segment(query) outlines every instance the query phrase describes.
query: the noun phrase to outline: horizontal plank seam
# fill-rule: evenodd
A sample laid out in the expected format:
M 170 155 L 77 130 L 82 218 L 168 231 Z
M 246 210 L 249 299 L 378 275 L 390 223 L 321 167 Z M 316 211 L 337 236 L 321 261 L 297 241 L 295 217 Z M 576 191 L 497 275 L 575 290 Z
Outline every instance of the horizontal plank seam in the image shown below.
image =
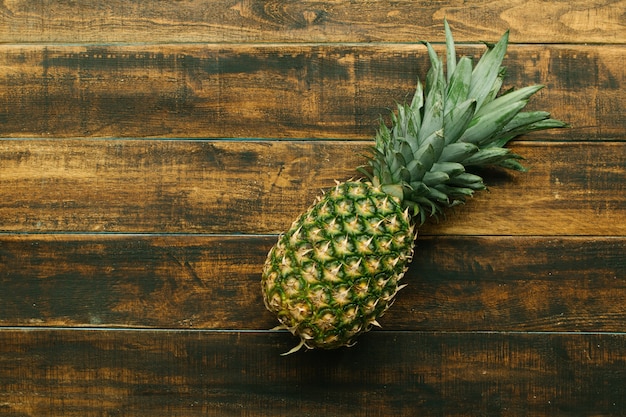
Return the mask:
M 15 231 L 0 231 L 0 238 L 23 236 L 35 237 L 40 236 L 87 237 L 85 236 L 98 237 L 125 237 L 129 238 L 162 237 L 184 237 L 243 238 L 277 238 L 280 234 L 246 233 L 191 233 L 175 232 L 171 233 L 155 232 L 90 232 L 70 231 L 66 232 L 60 231 L 29 232 Z M 448 234 L 420 233 L 417 239 L 424 237 L 457 238 L 467 237 L 468 238 L 480 238 L 484 237 L 503 238 L 520 238 L 531 239 L 535 238 L 548 239 L 554 238 L 555 239 L 580 238 L 591 239 L 626 239 L 626 235 L 592 235 L 582 234 L 560 235 L 548 234 L 544 235 L 534 234 L 530 235 L 522 234 Z
M 288 330 L 255 329 L 196 329 L 135 327 L 98 327 L 40 326 L 0 326 L 0 332 L 8 331 L 41 332 L 47 332 L 51 331 L 60 332 L 124 332 L 167 333 L 201 333 L 208 334 L 212 333 L 217 334 L 291 334 Z M 392 333 L 403 334 L 411 333 L 416 334 L 430 334 L 434 335 L 441 334 L 481 334 L 518 335 L 522 334 L 535 335 L 603 335 L 626 336 L 626 332 L 604 331 L 519 331 L 504 330 L 502 331 L 490 330 L 469 330 L 449 331 L 445 330 L 439 331 L 411 330 L 388 330 L 380 329 L 369 333 L 374 335 L 383 333 L 387 335 Z
M 251 42 L 214 41 L 206 42 L 201 41 L 163 42 L 125 42 L 121 41 L 101 42 L 64 42 L 44 41 L 0 43 L 0 47 L 43 46 L 78 47 L 82 46 L 109 47 L 115 47 L 126 46 L 131 47 L 170 46 L 180 46 L 184 45 L 195 46 L 217 46 L 274 47 L 298 46 L 307 47 L 326 46 L 349 47 L 369 47 L 418 45 L 422 44 L 422 40 L 416 38 L 416 40 L 403 42 L 393 41 L 384 41 L 340 42 L 324 41 L 312 42 L 300 41 L 261 42 L 257 41 Z M 626 46 L 626 42 L 554 42 L 516 42 L 510 39 L 508 45 L 522 46 L 579 46 L 583 47 L 594 46 Z M 470 46 L 481 47 L 485 45 L 478 40 L 474 41 L 457 41 L 456 46 Z M 444 46 L 446 41 L 430 41 L 425 39 L 434 46 Z M 496 41 L 498 36 L 494 36 L 492 41 Z
M 351 139 L 341 138 L 267 138 L 250 137 L 242 138 L 233 137 L 213 138 L 209 137 L 205 138 L 182 137 L 180 138 L 158 137 L 0 137 L 0 142 L 73 142 L 113 142 L 117 141 L 132 142 L 173 142 L 198 144 L 201 143 L 215 143 L 220 144 L 232 142 L 235 143 L 256 143 L 263 144 L 277 142 L 309 143 L 314 144 L 318 143 L 323 144 L 343 143 L 354 145 L 371 146 L 374 142 L 374 135 L 371 140 L 360 138 Z M 624 144 L 626 141 L 626 132 L 623 139 L 610 138 L 602 138 L 590 140 L 551 140 L 544 138 L 512 140 L 508 145 L 539 146 L 582 145 L 587 146 L 591 146 L 607 144 Z

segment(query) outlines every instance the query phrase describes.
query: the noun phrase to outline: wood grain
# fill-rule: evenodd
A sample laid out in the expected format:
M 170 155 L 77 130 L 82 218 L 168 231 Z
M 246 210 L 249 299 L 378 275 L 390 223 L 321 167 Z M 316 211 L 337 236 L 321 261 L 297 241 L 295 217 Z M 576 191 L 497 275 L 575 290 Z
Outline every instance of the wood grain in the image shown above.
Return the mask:
M 236 0 L 218 1 L 0 0 L 0 415 L 5 416 L 444 416 L 618 416 L 626 414 L 626 191 L 625 0 L 346 1 Z M 442 52 L 444 16 L 451 24 L 461 54 L 477 56 L 507 29 L 511 29 L 505 88 L 539 83 L 547 86 L 532 99 L 528 108 L 547 110 L 573 127 L 529 135 L 511 145 L 531 169 L 526 175 L 483 170 L 490 189 L 451 211 L 439 224 L 432 222 L 420 229 L 416 255 L 405 279 L 408 284 L 381 322 L 384 327 L 365 334 L 353 349 L 302 352 L 286 357 L 278 356 L 297 342 L 290 333 L 266 331 L 277 322 L 263 306 L 259 286 L 261 264 L 277 236 L 326 186 L 354 176 L 383 113 L 409 98 L 429 67 L 423 38 Z
M 239 233 L 276 231 L 292 221 L 282 217 L 285 210 L 291 218 L 294 208 L 307 207 L 322 188 L 334 184 L 334 179 L 354 174 L 354 168 L 362 162 L 353 152 L 365 148 L 343 147 L 333 142 L 234 142 L 118 140 L 52 140 L 46 141 L 27 140 L 23 141 L 0 141 L 2 160 L 1 229 L 7 231 L 58 231 Z
M 618 415 L 626 404 L 626 339 L 623 334 L 546 334 L 538 335 L 511 333 L 414 333 L 377 332 L 366 335 L 355 347 L 327 352 L 317 351 L 285 357 L 278 356 L 290 340 L 284 333 L 212 332 L 181 331 L 36 330 L 4 329 L 0 334 L 0 402 L 3 416 L 89 416 L 112 415 L 161 416 L 282 416 L 305 415 L 378 416 L 557 415 Z
M 396 102 L 404 102 L 413 95 L 417 77 L 424 78 L 430 63 L 422 44 L 373 44 L 339 45 L 333 44 L 145 45 L 0 45 L 0 137 L 87 137 L 292 138 L 371 139 L 382 115 L 387 115 Z M 626 76 L 623 64 L 626 46 L 548 45 L 513 45 L 504 64 L 509 68 L 506 88 L 542 83 L 548 87 L 532 98 L 529 108 L 550 111 L 554 117 L 571 123 L 572 129 L 554 130 L 528 137 L 558 140 L 624 140 L 626 99 L 623 93 Z M 481 55 L 485 47 L 469 45 L 459 49 L 459 54 Z
M 443 37 L 443 18 L 447 18 L 455 29 L 458 39 L 463 42 L 494 38 L 510 28 L 514 42 L 542 43 L 625 43 L 626 27 L 623 19 L 624 1 L 602 0 L 591 2 L 578 0 L 572 1 L 482 1 L 469 4 L 452 0 L 434 2 L 404 0 L 391 2 L 379 1 L 358 2 L 350 1 L 290 1 L 234 0 L 214 2 L 203 0 L 180 1 L 173 4 L 166 2 L 107 0 L 92 0 L 79 2 L 40 0 L 35 5 L 27 0 L 3 1 L 0 10 L 0 39 L 6 42 L 21 43 L 42 42 L 46 43 L 185 42 L 409 42 L 425 39 L 442 41 Z
M 226 233 L 280 233 L 321 194 L 322 189 L 333 186 L 335 181 L 355 177 L 355 168 L 363 162 L 369 143 L 345 141 L 210 141 L 116 140 L 56 140 L 0 140 L 0 179 L 0 231 L 11 232 Z M 491 191 L 479 193 L 464 206 L 449 211 L 446 221 L 429 224 L 422 229 L 423 234 L 504 235 L 593 235 L 626 236 L 625 169 L 626 144 L 622 142 L 590 143 L 517 142 L 512 150 L 526 157 L 530 172 L 523 174 L 483 172 Z
M 239 236 L 39 235 L 0 236 L 0 326 L 133 327 L 261 330 L 276 326 L 276 318 L 264 309 L 260 288 L 260 270 L 275 236 Z M 395 304 L 380 321 L 385 330 L 479 331 L 589 331 L 620 332 L 626 319 L 626 257 L 626 238 L 574 237 L 452 237 L 418 237 L 415 259 L 404 280 L 409 286 L 401 292 Z

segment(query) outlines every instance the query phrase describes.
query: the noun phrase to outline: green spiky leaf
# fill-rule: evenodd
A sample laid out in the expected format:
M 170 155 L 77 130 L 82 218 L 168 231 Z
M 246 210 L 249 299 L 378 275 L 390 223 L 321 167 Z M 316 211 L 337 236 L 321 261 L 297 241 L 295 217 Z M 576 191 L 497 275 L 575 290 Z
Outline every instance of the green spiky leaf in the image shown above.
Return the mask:
M 513 137 L 534 131 L 566 126 L 562 122 L 551 119 L 549 113 L 537 111 L 523 112 L 528 100 L 544 86 L 534 85 L 500 93 L 506 71 L 502 64 L 506 52 L 509 35 L 507 31 L 496 44 L 487 44 L 487 49 L 475 65 L 469 57 L 457 58 L 454 42 L 448 23 L 444 21 L 446 41 L 445 65 L 429 42 L 424 42 L 431 66 L 426 75 L 424 86 L 418 79 L 415 92 L 409 105 L 398 105 L 392 116 L 392 128 L 382 126 L 376 136 L 376 151 L 370 165 L 377 183 L 394 185 L 394 195 L 403 190 L 404 205 L 419 213 L 421 222 L 425 212 L 436 216 L 446 207 L 456 204 L 474 191 L 485 188 L 481 177 L 463 171 L 469 166 L 476 167 L 491 165 L 520 171 L 524 170 L 519 156 L 504 147 Z
M 470 87 L 469 97 L 476 99 L 477 103 L 477 108 L 480 109 L 483 103 L 493 88 L 500 74 L 501 66 L 507 47 L 509 35 L 507 30 L 496 45 L 488 45 L 489 49 L 485 52 L 476 65 L 472 73 L 472 83 Z

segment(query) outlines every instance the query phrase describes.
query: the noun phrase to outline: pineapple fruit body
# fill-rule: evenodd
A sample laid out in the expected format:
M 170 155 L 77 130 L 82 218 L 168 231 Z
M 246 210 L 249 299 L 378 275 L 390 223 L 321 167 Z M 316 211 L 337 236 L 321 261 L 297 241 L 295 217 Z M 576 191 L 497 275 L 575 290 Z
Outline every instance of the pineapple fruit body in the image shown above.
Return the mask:
M 366 181 L 350 181 L 338 185 L 319 199 L 295 221 L 270 252 L 263 273 L 263 293 L 266 307 L 277 315 L 283 326 L 300 337 L 303 345 L 309 348 L 332 348 L 352 344 L 357 336 L 378 324 L 377 320 L 391 304 L 396 294 L 402 287 L 400 282 L 412 257 L 414 244 L 414 228 L 411 217 L 397 199 Z
M 474 67 L 469 57 L 456 58 L 454 41 L 448 24 L 444 21 L 446 34 L 446 64 L 436 53 L 430 44 L 426 45 L 431 64 L 424 88 L 419 81 L 411 104 L 400 105 L 391 116 L 391 128 L 381 123 L 368 165 L 359 168 L 365 179 L 341 183 L 320 198 L 298 218 L 270 251 L 262 273 L 262 290 L 266 307 L 277 315 L 282 327 L 300 338 L 300 342 L 289 354 L 303 347 L 328 349 L 352 345 L 358 335 L 369 330 L 392 303 L 396 294 L 403 286 L 400 282 L 412 257 L 416 229 L 430 217 L 438 217 L 445 209 L 462 203 L 476 191 L 484 189 L 483 178 L 470 171 L 477 167 L 488 166 L 524 171 L 520 158 L 504 146 L 513 138 L 529 132 L 567 126 L 543 111 L 521 112 L 531 96 L 541 89 L 541 84 L 499 94 L 505 73 L 502 63 L 508 42 L 508 32 L 496 44 L 490 45 Z

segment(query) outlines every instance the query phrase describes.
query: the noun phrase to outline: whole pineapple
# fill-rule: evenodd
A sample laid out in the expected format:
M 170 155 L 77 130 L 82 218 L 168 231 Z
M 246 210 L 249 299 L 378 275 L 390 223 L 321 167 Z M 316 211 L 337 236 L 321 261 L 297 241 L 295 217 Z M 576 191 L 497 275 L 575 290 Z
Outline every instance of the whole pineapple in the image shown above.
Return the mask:
M 437 216 L 446 208 L 461 203 L 475 191 L 485 188 L 481 177 L 466 171 L 467 167 L 491 165 L 523 171 L 519 157 L 503 146 L 512 138 L 531 131 L 566 126 L 543 111 L 521 112 L 530 97 L 543 86 L 536 85 L 498 95 L 504 75 L 502 64 L 508 41 L 508 31 L 496 45 L 490 45 L 474 68 L 469 57 L 457 58 L 450 28 L 445 21 L 446 43 L 446 76 L 443 63 L 430 44 L 426 43 L 431 65 L 424 88 L 419 83 L 410 105 L 399 105 L 392 117 L 392 128 L 380 124 L 369 166 L 358 169 L 365 178 L 341 183 L 321 197 L 293 223 L 269 252 L 262 274 L 262 290 L 266 307 L 277 315 L 282 327 L 300 337 L 300 343 L 288 353 L 296 352 L 300 347 L 329 349 L 353 345 L 358 335 L 379 324 L 377 320 L 392 303 L 397 292 L 404 287 L 400 282 L 412 257 L 417 228 L 430 216 Z

